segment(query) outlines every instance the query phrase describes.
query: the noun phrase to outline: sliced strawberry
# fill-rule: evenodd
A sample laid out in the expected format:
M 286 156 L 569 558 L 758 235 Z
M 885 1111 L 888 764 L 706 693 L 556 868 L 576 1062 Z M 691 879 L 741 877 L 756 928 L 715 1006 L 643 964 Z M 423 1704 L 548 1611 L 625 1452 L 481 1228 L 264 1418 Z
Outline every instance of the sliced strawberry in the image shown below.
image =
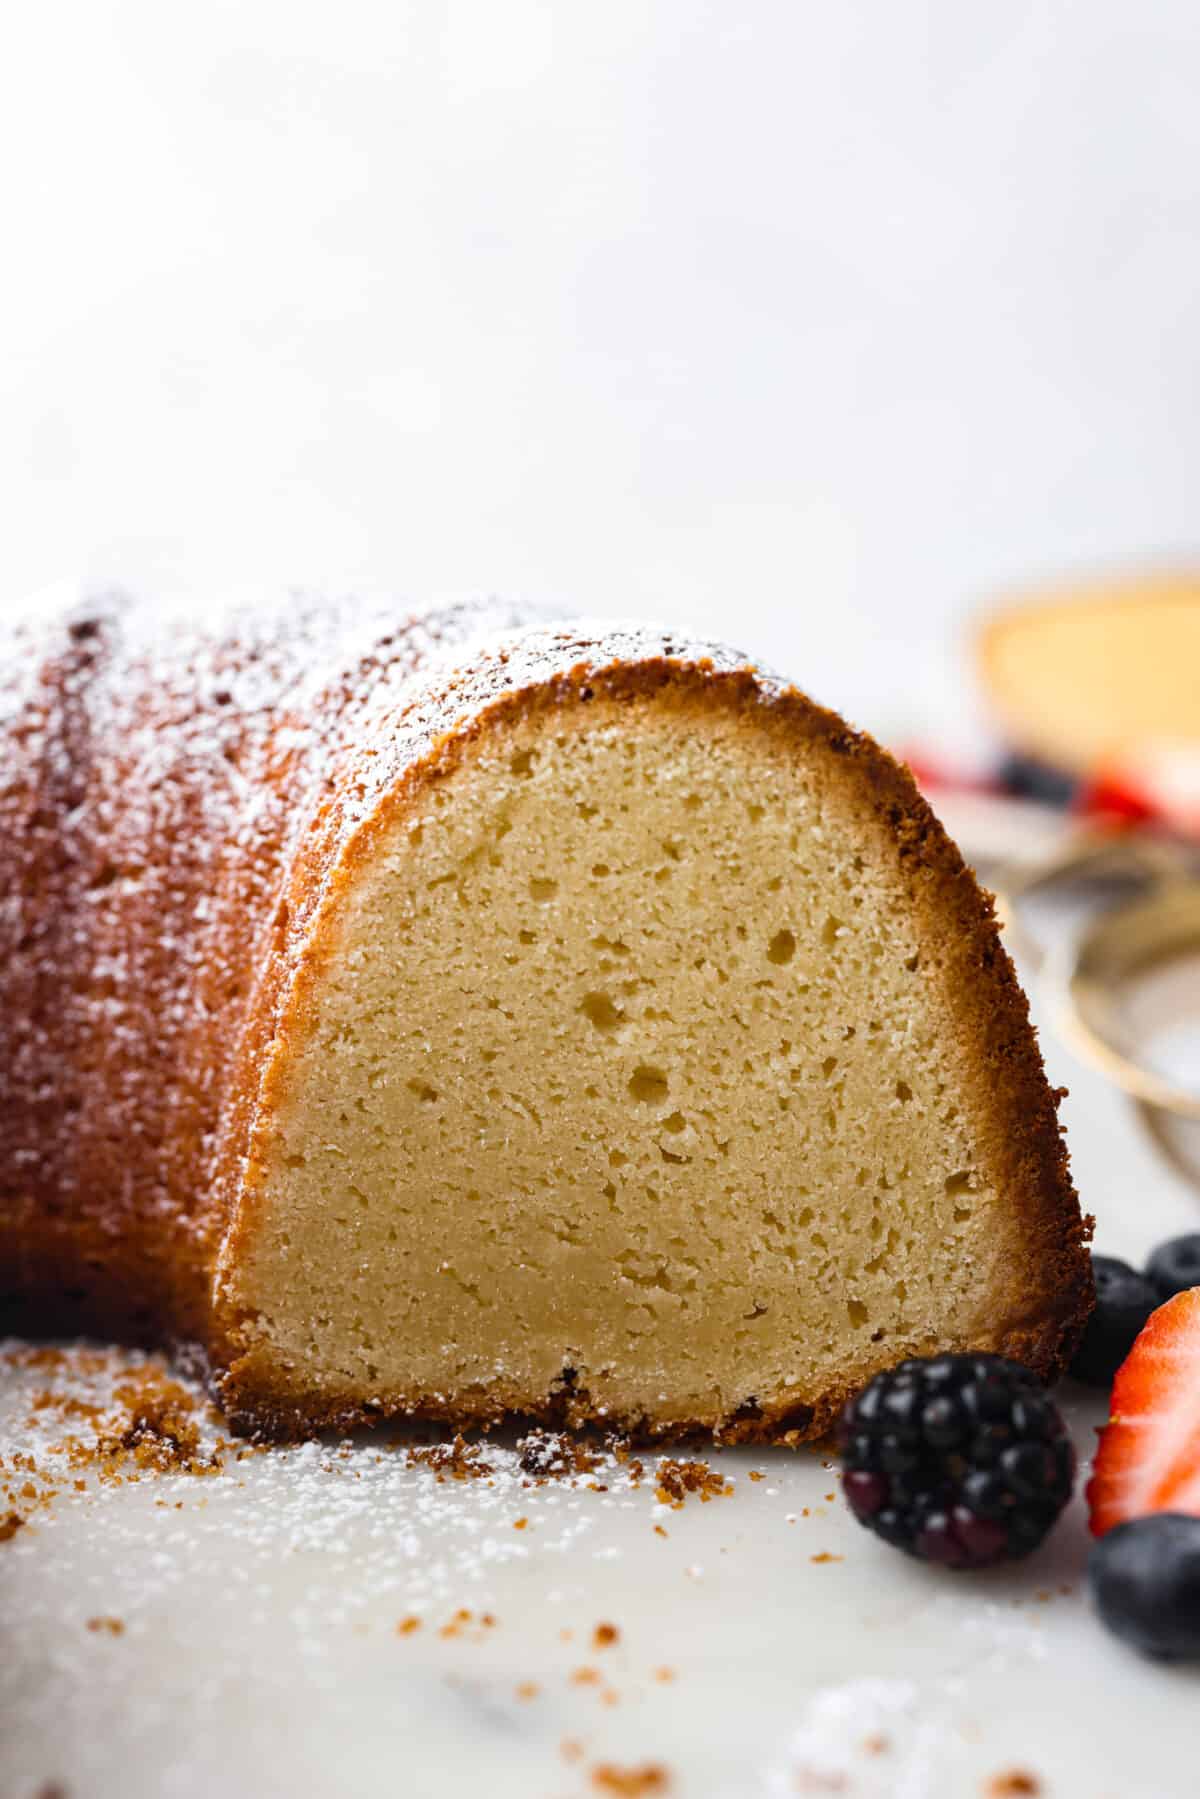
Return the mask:
M 1092 1534 L 1100 1536 L 1123 1521 L 1166 1510 L 1200 1516 L 1200 1289 L 1182 1291 L 1152 1314 L 1118 1372 L 1112 1389 L 1110 1420 L 1101 1433 L 1093 1474 L 1086 1490 Z

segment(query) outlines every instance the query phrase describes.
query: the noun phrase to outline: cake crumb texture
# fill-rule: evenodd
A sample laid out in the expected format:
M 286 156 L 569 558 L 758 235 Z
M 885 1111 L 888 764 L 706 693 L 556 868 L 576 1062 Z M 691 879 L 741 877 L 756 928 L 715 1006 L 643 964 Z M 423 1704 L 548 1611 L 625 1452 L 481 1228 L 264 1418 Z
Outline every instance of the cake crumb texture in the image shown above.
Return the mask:
M 97 1329 L 133 1342 L 180 1346 L 205 1364 L 236 1428 L 285 1438 L 392 1417 L 488 1427 L 514 1415 L 551 1436 L 589 1423 L 636 1439 L 798 1442 L 825 1431 L 845 1398 L 882 1366 L 937 1348 L 998 1349 L 1050 1376 L 1064 1364 L 1091 1302 L 1085 1234 L 1027 1013 L 984 897 L 902 768 L 836 717 L 732 652 L 651 631 L 543 624 L 503 605 L 408 615 L 389 603 L 306 599 L 235 612 L 201 631 L 116 595 L 19 634 L 0 672 L 0 1304 L 9 1328 Z M 134 1457 L 189 1457 L 188 1423 L 159 1392 L 132 1421 Z M 443 1480 L 486 1478 L 485 1458 L 463 1447 L 435 1470 Z

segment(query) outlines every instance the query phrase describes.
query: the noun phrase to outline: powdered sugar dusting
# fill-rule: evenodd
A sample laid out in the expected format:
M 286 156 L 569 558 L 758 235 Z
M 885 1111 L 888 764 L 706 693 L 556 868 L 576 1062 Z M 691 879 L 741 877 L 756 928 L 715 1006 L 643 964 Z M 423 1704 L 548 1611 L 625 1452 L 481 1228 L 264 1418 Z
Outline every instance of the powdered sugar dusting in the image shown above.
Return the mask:
M 216 608 L 199 625 L 178 609 L 104 593 L 69 602 L 47 620 L 10 635 L 0 667 L 0 1268 L 7 1233 L 14 1244 L 0 1288 L 18 1281 L 16 1299 L 75 1293 L 92 1319 L 160 1337 L 205 1338 L 216 1246 L 235 1191 L 254 1102 L 253 1074 L 271 1034 L 278 975 L 302 946 L 341 854 L 387 794 L 444 734 L 514 690 L 562 678 L 568 671 L 667 656 L 732 671 L 743 663 L 737 654 L 638 626 L 557 626 L 501 601 L 415 611 L 385 597 L 291 595 Z

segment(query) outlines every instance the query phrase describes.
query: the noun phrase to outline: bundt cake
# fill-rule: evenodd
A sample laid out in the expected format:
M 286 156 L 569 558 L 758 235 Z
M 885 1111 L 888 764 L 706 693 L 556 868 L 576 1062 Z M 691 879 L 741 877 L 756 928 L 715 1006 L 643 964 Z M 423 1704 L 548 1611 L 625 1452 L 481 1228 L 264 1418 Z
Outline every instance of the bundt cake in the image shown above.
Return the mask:
M 827 710 L 727 651 L 644 628 L 547 624 L 500 605 L 407 616 L 394 604 L 293 599 L 198 627 L 114 595 L 17 629 L 0 673 L 0 1307 L 9 1328 L 95 1331 L 202 1350 L 224 1409 L 241 1427 L 283 1436 L 390 1414 L 481 1424 L 511 1414 L 667 1437 L 698 1429 L 738 1440 L 796 1440 L 822 1432 L 847 1394 L 902 1356 L 945 1348 L 1002 1351 L 1051 1376 L 1069 1355 L 1092 1301 L 1085 1232 L 1026 1007 L 982 893 L 901 766 Z

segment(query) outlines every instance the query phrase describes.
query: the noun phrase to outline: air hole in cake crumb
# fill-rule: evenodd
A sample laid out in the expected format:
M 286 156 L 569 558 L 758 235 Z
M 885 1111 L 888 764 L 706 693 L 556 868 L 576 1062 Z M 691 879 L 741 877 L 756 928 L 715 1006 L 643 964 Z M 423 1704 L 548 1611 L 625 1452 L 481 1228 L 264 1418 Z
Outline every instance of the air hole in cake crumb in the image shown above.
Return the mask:
M 438 1091 L 428 1082 L 415 1078 L 407 1081 L 407 1087 L 417 1098 L 426 1103 L 435 1102 L 439 1096 Z
M 619 1168 L 627 1163 L 629 1159 L 625 1153 L 617 1148 L 612 1148 L 609 1152 L 609 1162 L 611 1167 Z
M 944 1188 L 948 1197 L 965 1193 L 970 1190 L 972 1175 L 971 1170 L 964 1170 L 954 1173 L 945 1179 Z
M 677 1110 L 663 1120 L 663 1128 L 673 1133 L 680 1133 L 686 1129 L 686 1121 L 682 1113 Z
M 796 947 L 795 935 L 787 928 L 778 931 L 770 941 L 767 952 L 768 960 L 774 965 L 785 965 L 793 959 Z
M 703 802 L 699 795 L 692 793 L 684 797 L 684 806 L 689 810 L 698 810 L 701 806 Z
M 519 942 L 527 946 L 537 942 L 536 934 L 525 929 L 519 930 Z
M 967 1207 L 961 1207 L 955 1206 L 953 1213 L 953 1218 L 956 1223 L 963 1223 L 969 1220 L 973 1216 L 971 1208 Z
M 755 803 L 749 803 L 746 808 L 748 818 L 751 823 L 756 823 L 760 821 L 764 815 L 765 809 L 761 804 Z
M 633 1099 L 641 1103 L 652 1104 L 661 1104 L 667 1097 L 669 1090 L 669 1082 L 667 1076 L 659 1069 L 649 1065 L 639 1065 L 634 1071 L 628 1082 L 628 1090 Z
M 860 1328 L 868 1322 L 869 1316 L 867 1306 L 860 1301 L 853 1298 L 847 1301 L 847 1312 L 850 1324 L 854 1328 Z
M 822 1074 L 827 1080 L 832 1076 L 838 1065 L 836 1056 L 827 1056 L 822 1063 Z
M 576 808 L 579 817 L 585 821 L 589 821 L 598 814 L 599 808 L 582 801 L 579 801 Z
M 610 866 L 604 863 L 597 863 L 592 866 L 591 872 L 594 878 L 606 878 L 611 872 Z
M 548 901 L 554 897 L 558 890 L 558 883 L 555 879 L 534 877 L 530 880 L 529 889 L 531 896 L 535 901 L 542 902 Z
M 625 1021 L 625 1016 L 608 995 L 598 992 L 589 992 L 582 999 L 578 1008 L 588 1019 L 597 1030 L 607 1034 L 619 1028 Z
M 831 914 L 827 917 L 822 930 L 822 941 L 825 946 L 829 947 L 835 944 L 845 928 L 843 921 Z
M 531 775 L 534 761 L 534 752 L 530 747 L 517 752 L 510 760 L 510 772 L 516 776 L 527 777 Z
M 913 1097 L 912 1090 L 906 1082 L 898 1079 L 895 1090 L 897 1099 L 903 1103 L 908 1103 Z
M 628 956 L 631 952 L 629 946 L 620 939 L 613 940 L 603 935 L 599 935 L 591 940 L 592 947 L 619 956 Z

